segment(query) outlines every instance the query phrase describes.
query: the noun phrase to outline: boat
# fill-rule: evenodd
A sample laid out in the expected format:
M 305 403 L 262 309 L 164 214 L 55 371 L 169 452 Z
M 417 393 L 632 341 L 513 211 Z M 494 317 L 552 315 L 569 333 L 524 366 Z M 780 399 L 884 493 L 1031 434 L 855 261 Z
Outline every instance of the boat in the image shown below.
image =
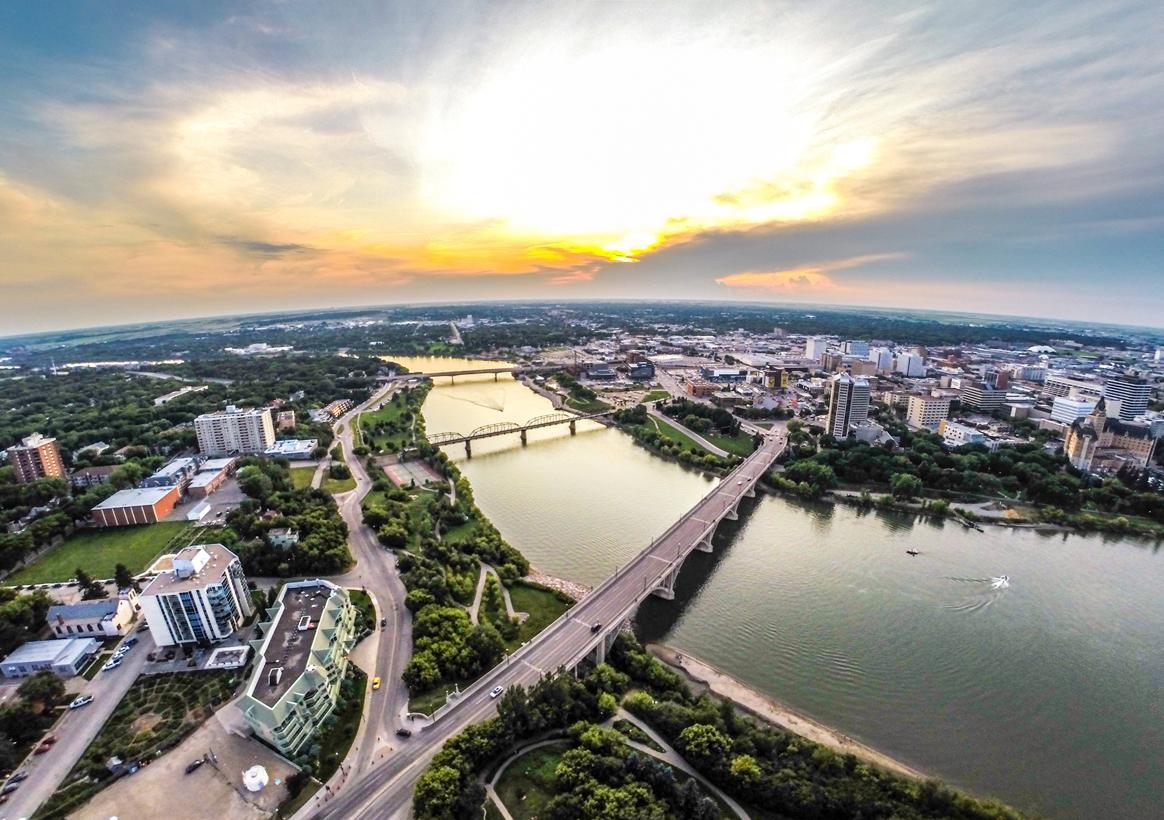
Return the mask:
M 911 549 L 907 549 L 906 553 L 911 556 L 916 556 L 920 554 L 919 551 Z

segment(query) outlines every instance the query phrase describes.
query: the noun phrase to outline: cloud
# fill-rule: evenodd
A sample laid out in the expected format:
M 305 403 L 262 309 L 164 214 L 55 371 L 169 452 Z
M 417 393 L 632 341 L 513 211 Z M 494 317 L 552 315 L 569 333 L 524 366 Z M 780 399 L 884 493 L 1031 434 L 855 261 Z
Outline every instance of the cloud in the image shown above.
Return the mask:
M 727 287 L 778 292 L 826 292 L 836 290 L 839 285 L 827 274 L 837 271 L 863 267 L 881 262 L 908 258 L 908 253 L 894 252 L 859 256 L 791 269 L 772 271 L 747 271 L 716 278 L 716 283 Z
M 233 237 L 219 237 L 218 241 L 222 244 L 245 252 L 262 256 L 283 256 L 288 254 L 301 253 L 316 250 L 308 245 L 296 243 L 276 243 Z

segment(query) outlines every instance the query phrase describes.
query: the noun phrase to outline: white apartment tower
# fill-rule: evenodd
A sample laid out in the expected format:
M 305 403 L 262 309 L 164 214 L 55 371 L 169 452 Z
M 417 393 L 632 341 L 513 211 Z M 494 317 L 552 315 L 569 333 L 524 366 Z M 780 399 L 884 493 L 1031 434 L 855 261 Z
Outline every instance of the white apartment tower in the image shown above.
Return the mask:
M 268 408 L 240 409 L 230 405 L 223 411 L 200 415 L 195 420 L 195 428 L 200 451 L 206 455 L 219 456 L 237 453 L 261 453 L 273 445 L 275 438 L 274 425 Z
M 827 430 L 834 438 L 841 439 L 846 437 L 853 426 L 867 420 L 870 397 L 870 389 L 868 381 L 863 378 L 853 378 L 845 373 L 832 379 L 830 389 L 831 398 L 827 424 Z
M 819 360 L 820 356 L 826 352 L 828 344 L 826 340 L 820 337 L 810 337 L 806 339 L 804 359 Z
M 870 349 L 867 355 L 869 360 L 875 364 L 878 371 L 886 372 L 891 370 L 893 365 L 893 353 L 891 349 L 884 347 L 876 347 Z
M 156 645 L 160 647 L 181 644 L 206 644 L 221 641 L 232 635 L 254 611 L 240 561 L 235 554 L 221 544 L 207 544 L 185 548 L 172 557 L 172 569 L 161 573 L 148 584 L 139 596 L 139 601 Z
M 913 427 L 931 429 L 937 429 L 943 420 L 948 419 L 950 407 L 950 399 L 932 396 L 910 395 L 908 398 L 906 418 L 907 423 Z

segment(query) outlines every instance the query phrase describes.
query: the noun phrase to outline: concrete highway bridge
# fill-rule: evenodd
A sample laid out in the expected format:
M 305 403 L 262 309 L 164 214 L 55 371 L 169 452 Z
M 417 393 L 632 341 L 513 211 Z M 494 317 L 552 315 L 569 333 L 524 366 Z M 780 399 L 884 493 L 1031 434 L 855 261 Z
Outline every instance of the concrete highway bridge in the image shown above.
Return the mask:
M 643 600 L 652 595 L 668 599 L 674 597 L 674 585 L 685 559 L 694 551 L 711 551 L 714 531 L 723 519 L 736 519 L 743 498 L 754 496 L 756 484 L 786 446 L 783 434 L 767 437 L 759 448 L 671 526 L 566 613 L 433 715 L 433 722 L 404 741 L 372 769 L 345 786 L 306 816 L 341 820 L 370 820 L 391 817 L 406 817 L 415 782 L 443 743 L 470 725 L 495 715 L 497 701 L 488 694 L 494 687 L 529 686 L 559 669 L 573 667 L 588 658 L 603 662 L 623 623 L 630 618 Z
M 511 365 L 494 367 L 456 369 L 424 373 L 418 372 L 400 373 L 385 377 L 381 377 L 381 381 L 400 381 L 414 379 L 422 379 L 449 378 L 453 382 L 457 376 L 480 375 L 493 375 L 495 380 L 502 374 L 520 375 L 561 370 L 562 366 Z
M 509 421 L 493 423 L 476 428 L 467 434 L 452 431 L 425 435 L 429 442 L 435 446 L 441 446 L 464 443 L 467 456 L 472 457 L 470 441 L 516 433 L 519 434 L 522 445 L 527 444 L 527 431 L 564 424 L 569 424 L 570 435 L 576 435 L 576 423 L 580 420 L 595 419 L 613 414 L 614 410 L 610 409 L 594 413 L 580 414 L 559 411 L 535 417 L 522 424 Z

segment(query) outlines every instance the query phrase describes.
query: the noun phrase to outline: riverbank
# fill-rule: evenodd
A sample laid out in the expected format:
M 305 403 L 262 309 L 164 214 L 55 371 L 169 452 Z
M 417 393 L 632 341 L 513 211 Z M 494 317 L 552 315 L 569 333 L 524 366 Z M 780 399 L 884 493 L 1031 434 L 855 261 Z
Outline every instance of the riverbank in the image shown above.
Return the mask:
M 842 754 L 851 754 L 862 761 L 898 775 L 921 780 L 930 779 L 929 775 L 873 748 L 793 711 L 786 706 L 750 687 L 708 663 L 663 644 L 649 644 L 645 647 L 649 653 L 666 666 L 684 676 L 689 683 L 730 701 L 744 711 L 781 729 L 820 744 Z

